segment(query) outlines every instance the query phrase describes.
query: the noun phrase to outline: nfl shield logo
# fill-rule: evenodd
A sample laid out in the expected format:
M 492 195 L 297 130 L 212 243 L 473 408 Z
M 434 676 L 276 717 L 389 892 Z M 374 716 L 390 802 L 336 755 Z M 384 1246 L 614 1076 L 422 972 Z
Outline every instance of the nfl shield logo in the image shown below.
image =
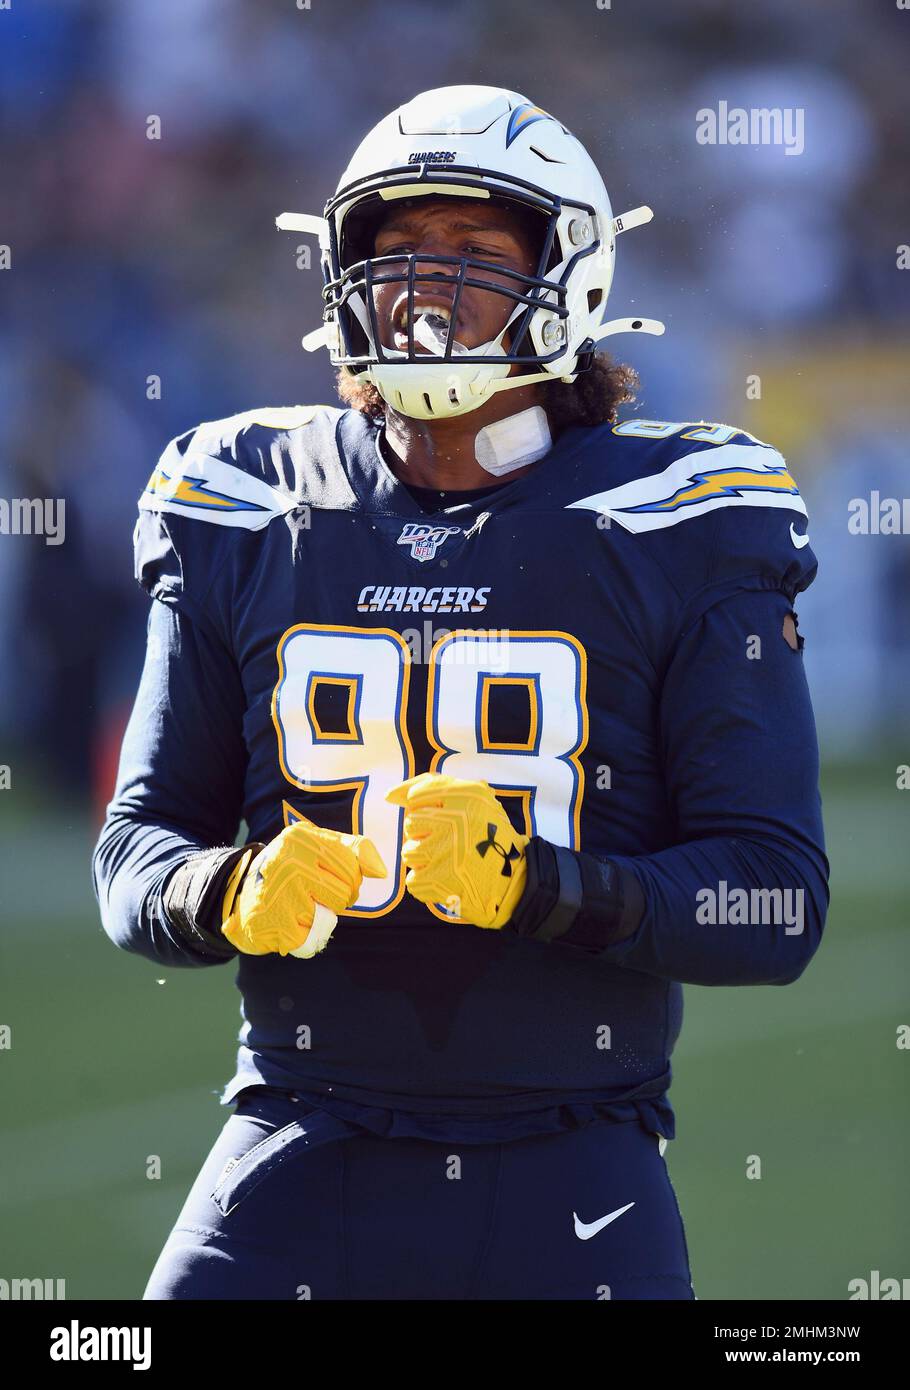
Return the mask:
M 398 537 L 397 544 L 409 546 L 413 558 L 422 562 L 433 559 L 439 548 L 449 536 L 460 532 L 462 528 L 453 526 L 432 526 L 426 523 L 407 523 Z

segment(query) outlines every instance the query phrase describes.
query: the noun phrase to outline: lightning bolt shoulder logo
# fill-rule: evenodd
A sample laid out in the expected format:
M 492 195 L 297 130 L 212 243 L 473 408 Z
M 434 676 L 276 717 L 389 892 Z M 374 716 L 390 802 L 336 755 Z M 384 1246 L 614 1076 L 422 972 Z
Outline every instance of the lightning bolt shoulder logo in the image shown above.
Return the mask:
M 668 527 L 722 507 L 742 506 L 783 507 L 806 516 L 807 512 L 795 481 L 778 451 L 766 445 L 728 443 L 683 455 L 662 471 L 570 503 L 568 507 L 594 510 L 604 514 L 630 532 L 641 533 Z
M 705 500 L 742 497 L 745 491 L 786 492 L 792 496 L 799 492 L 793 478 L 783 464 L 778 468 L 750 468 L 744 466 L 693 471 L 687 483 L 666 497 L 626 508 L 627 513 L 662 513 L 674 511 Z
M 205 478 L 186 476 L 174 479 L 160 466 L 147 484 L 147 492 L 153 495 L 167 497 L 186 506 L 231 511 L 264 511 L 268 509 L 257 503 L 216 491 Z
M 189 449 L 183 455 L 173 440 L 162 456 L 139 501 L 140 510 L 190 516 L 214 524 L 254 530 L 262 529 L 276 516 L 290 512 L 297 504 L 295 498 L 240 467 L 197 449 Z

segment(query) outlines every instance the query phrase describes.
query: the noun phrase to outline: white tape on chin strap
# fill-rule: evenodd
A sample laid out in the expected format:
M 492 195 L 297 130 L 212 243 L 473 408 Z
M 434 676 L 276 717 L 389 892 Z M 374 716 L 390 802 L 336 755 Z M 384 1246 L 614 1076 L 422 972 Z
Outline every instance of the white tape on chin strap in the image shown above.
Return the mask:
M 320 903 L 315 903 L 314 919 L 306 940 L 301 946 L 290 952 L 292 956 L 302 959 L 309 959 L 324 949 L 334 930 L 337 920 L 337 915 Z

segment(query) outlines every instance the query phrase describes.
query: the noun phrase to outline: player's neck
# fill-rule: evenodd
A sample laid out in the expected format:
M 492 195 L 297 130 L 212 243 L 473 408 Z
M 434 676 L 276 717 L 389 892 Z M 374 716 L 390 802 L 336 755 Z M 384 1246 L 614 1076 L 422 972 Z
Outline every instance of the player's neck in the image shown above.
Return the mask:
M 499 476 L 484 468 L 477 460 L 475 445 L 478 433 L 486 426 L 541 403 L 535 386 L 496 395 L 480 409 L 451 419 L 426 421 L 404 416 L 387 407 L 385 418 L 385 454 L 395 475 L 406 484 L 445 491 L 481 488 L 497 481 L 507 482 L 522 476 L 534 463 L 518 466 Z

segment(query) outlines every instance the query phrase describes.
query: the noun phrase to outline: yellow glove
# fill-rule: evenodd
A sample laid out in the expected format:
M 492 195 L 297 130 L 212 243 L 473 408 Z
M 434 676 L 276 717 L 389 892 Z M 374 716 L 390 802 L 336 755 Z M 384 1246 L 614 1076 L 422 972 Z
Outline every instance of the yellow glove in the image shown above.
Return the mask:
M 406 889 L 421 902 L 442 904 L 464 921 L 485 928 L 502 928 L 510 919 L 524 891 L 527 875 L 525 851 L 529 838 L 516 832 L 500 802 L 486 783 L 424 772 L 397 785 L 386 794 L 387 801 L 405 808 L 402 860 L 409 871 L 405 880 Z
M 222 908 L 222 933 L 241 953 L 259 955 L 275 952 L 308 959 L 324 948 L 337 922 L 337 915 L 351 908 L 359 893 L 363 877 L 385 877 L 387 870 L 372 841 L 360 836 L 339 833 L 317 826 L 304 818 L 289 825 L 257 854 L 253 848 L 241 858 L 228 881 Z

